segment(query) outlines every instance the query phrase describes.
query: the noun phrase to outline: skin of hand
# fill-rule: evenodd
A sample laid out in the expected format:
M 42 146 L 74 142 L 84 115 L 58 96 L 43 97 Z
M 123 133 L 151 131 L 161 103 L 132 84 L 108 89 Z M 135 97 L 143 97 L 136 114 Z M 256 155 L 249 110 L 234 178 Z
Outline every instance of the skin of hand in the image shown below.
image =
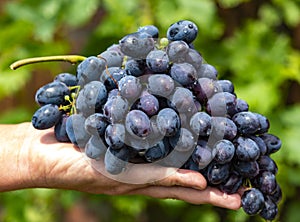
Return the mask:
M 240 208 L 241 202 L 241 198 L 240 194 L 227 195 L 215 188 L 207 186 L 205 178 L 199 173 L 195 171 L 181 169 L 175 170 L 173 174 L 154 182 L 142 184 L 133 184 L 125 183 L 109 178 L 93 168 L 81 151 L 70 143 L 61 143 L 56 140 L 52 129 L 44 130 L 37 130 L 32 127 L 30 122 L 12 125 L 0 125 L 0 131 L 1 135 L 0 142 L 1 146 L 0 155 L 0 192 L 29 188 L 51 188 L 73 190 L 95 194 L 120 195 L 143 195 L 155 198 L 168 199 L 168 198 L 181 200 L 193 204 L 210 204 L 221 207 L 235 210 Z M 152 173 L 163 169 L 149 169 L 145 168 L 136 172 L 137 176 L 149 175 L 156 176 Z

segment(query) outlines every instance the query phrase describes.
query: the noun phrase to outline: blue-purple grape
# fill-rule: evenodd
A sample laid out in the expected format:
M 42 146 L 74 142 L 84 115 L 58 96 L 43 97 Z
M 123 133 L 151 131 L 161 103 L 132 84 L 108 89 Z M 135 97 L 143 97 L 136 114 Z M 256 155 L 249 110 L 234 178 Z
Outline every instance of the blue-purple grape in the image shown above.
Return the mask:
M 60 120 L 62 116 L 62 112 L 59 109 L 57 105 L 50 104 L 46 104 L 38 109 L 33 115 L 31 120 L 33 127 L 40 130 L 47 129 L 48 129 L 56 125 Z
M 125 138 L 126 134 L 125 127 L 123 124 L 115 123 L 116 124 L 111 124 L 106 127 L 105 134 L 105 140 L 108 145 L 111 149 L 121 149 L 125 144 Z
M 65 96 L 69 96 L 70 95 L 70 91 L 66 84 L 62 83 L 64 82 L 57 81 L 53 81 L 55 82 L 51 82 L 43 86 L 38 89 L 35 95 L 35 101 L 41 106 L 48 104 L 61 105 L 66 104 Z
M 171 67 L 170 71 L 170 75 L 174 80 L 174 81 L 183 86 L 187 86 L 190 85 L 195 82 L 197 78 L 197 74 L 195 69 L 194 66 L 188 63 L 174 63 Z
M 62 82 L 63 83 L 67 86 L 76 86 L 78 84 L 77 77 L 74 75 L 70 73 L 61 73 L 57 75 L 56 75 L 54 79 L 54 81 Z
M 198 29 L 195 23 L 192 22 L 187 20 L 181 20 L 177 22 L 172 24 L 168 29 L 167 32 L 167 38 L 171 41 L 181 40 L 187 42 L 188 44 L 192 42 L 196 39 L 198 33 Z
M 161 109 L 157 115 L 157 125 L 159 130 L 163 135 L 168 136 L 174 136 L 177 132 L 180 129 L 181 125 L 180 119 L 178 115 L 173 109 L 169 108 L 163 108 L 165 109 Z
M 152 72 L 157 73 L 162 73 L 166 72 L 169 67 L 169 60 L 168 56 L 164 50 L 154 50 L 150 52 L 149 53 L 146 58 L 146 62 L 147 66 Z
M 250 215 L 254 215 L 260 213 L 264 207 L 265 200 L 264 196 L 259 189 L 255 188 L 251 188 L 251 189 L 245 191 L 241 198 L 241 202 L 243 210 L 248 214 Z
M 214 160 L 215 162 L 221 164 L 230 163 L 233 158 L 235 154 L 235 147 L 233 143 L 229 140 L 227 140 L 223 139 L 214 144 L 213 151 Z
M 151 128 L 150 120 L 149 118 L 143 111 L 139 110 L 130 110 L 126 116 L 125 123 L 125 127 L 126 129 L 131 135 L 141 137 L 145 137 L 150 134 Z
M 66 123 L 68 117 L 70 117 L 66 114 L 62 114 L 62 115 L 58 123 L 55 125 L 54 129 L 55 139 L 56 137 L 57 141 L 62 142 L 70 142 L 70 140 L 67 133 L 66 128 Z

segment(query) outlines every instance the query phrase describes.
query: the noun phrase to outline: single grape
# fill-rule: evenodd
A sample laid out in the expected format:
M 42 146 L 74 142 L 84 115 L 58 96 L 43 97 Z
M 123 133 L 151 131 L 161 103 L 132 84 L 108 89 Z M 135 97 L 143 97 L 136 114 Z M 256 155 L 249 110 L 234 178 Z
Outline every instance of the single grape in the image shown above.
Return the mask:
M 216 80 L 218 76 L 218 72 L 216 68 L 212 65 L 211 64 L 203 63 L 197 73 L 198 78 L 207 78 L 211 79 Z
M 270 125 L 270 123 L 267 117 L 263 115 L 258 113 L 254 113 L 256 116 L 258 120 L 259 124 L 259 129 L 255 132 L 258 134 L 260 134 L 267 133 L 269 129 Z
M 165 108 L 160 110 L 157 116 L 157 125 L 160 132 L 166 136 L 174 136 L 177 132 L 180 129 L 181 125 L 180 119 L 178 115 L 173 109 L 169 108 Z
M 154 49 L 155 45 L 154 39 L 148 33 L 144 32 L 134 32 L 136 33 L 129 34 L 122 38 L 119 43 L 121 51 L 126 55 L 135 58 L 142 59 L 146 58 L 147 54 Z
M 145 25 L 147 26 L 143 26 L 138 28 L 138 32 L 143 32 L 148 34 L 153 38 L 158 38 L 159 36 L 159 31 L 157 27 L 153 25 Z
M 249 106 L 247 102 L 246 101 L 239 98 L 236 99 L 235 113 L 242 112 L 250 111 L 249 110 Z
M 272 134 L 268 133 L 265 133 L 260 136 L 263 140 L 265 143 L 267 147 L 267 154 L 269 155 L 278 151 L 281 147 L 282 143 L 280 139 L 276 136 Z
M 100 159 L 101 156 L 106 153 L 107 148 L 105 144 L 103 142 L 101 138 L 97 135 L 92 135 L 85 146 L 85 152 L 86 156 L 92 159 Z
M 230 119 L 226 117 L 212 117 L 211 120 L 211 130 L 209 135 L 211 140 L 216 142 L 222 139 L 233 140 L 237 135 L 237 128 L 233 121 Z
M 270 195 L 275 191 L 277 184 L 276 178 L 274 174 L 272 172 L 266 171 L 262 171 L 255 179 L 255 185 L 260 189 L 262 193 Z
M 260 171 L 268 171 L 274 174 L 275 175 L 277 174 L 278 170 L 278 168 L 276 162 L 270 157 L 266 155 L 262 155 L 262 157 L 261 155 L 257 161 L 259 165 L 260 169 Z
M 81 91 L 80 89 L 78 96 L 76 100 L 76 108 L 78 112 L 82 113 L 86 116 L 88 116 L 94 113 L 103 111 L 102 110 L 102 105 L 106 102 L 107 98 L 107 92 L 106 88 L 102 82 L 98 81 L 92 81 L 88 83 L 87 83 Z
M 166 51 L 170 62 L 175 63 L 179 63 L 186 62 L 188 55 L 189 51 L 189 47 L 187 43 L 183 41 L 173 41 L 168 44 Z
M 174 136 L 169 137 L 169 141 L 171 146 L 175 149 L 181 152 L 187 152 L 191 151 L 195 148 L 196 142 L 197 137 L 196 139 L 194 136 L 188 129 L 184 128 L 180 128 Z
M 86 118 L 81 114 L 73 114 L 67 118 L 66 125 L 66 130 L 69 138 L 72 143 L 78 147 L 83 148 L 84 148 L 90 137 L 90 136 L 85 130 L 84 126 Z
M 235 113 L 236 101 L 236 96 L 230 93 L 226 92 L 219 92 L 215 94 L 210 98 L 208 99 L 207 104 L 207 112 L 212 116 L 231 116 Z
M 125 143 L 125 137 L 126 133 L 125 132 L 125 128 L 123 124 L 122 124 L 114 123 L 116 124 L 111 124 L 106 127 L 105 134 L 105 140 L 108 145 L 111 149 L 120 149 L 124 147 Z
M 125 76 L 119 80 L 118 86 L 120 94 L 122 97 L 131 101 L 135 101 L 140 95 L 142 91 L 142 86 L 140 81 L 138 77 L 128 75 L 126 76 Z
M 57 141 L 62 142 L 70 142 L 70 140 L 67 134 L 66 127 L 66 123 L 68 116 L 67 114 L 62 114 L 62 116 L 57 124 L 55 125 L 54 129 L 55 139 L 56 137 Z
M 129 106 L 128 101 L 121 96 L 119 95 L 118 95 L 110 98 L 109 98 L 103 106 L 103 113 L 111 123 L 113 123 L 122 122 L 124 119 L 124 117 L 127 113 L 129 109 Z
M 236 150 L 235 154 L 238 160 L 245 161 L 254 161 L 258 159 L 260 155 L 260 150 L 256 143 L 251 139 L 247 137 L 240 136 L 235 140 L 234 144 L 235 143 Z
M 251 188 L 251 189 L 245 191 L 242 196 L 241 198 L 242 202 L 242 207 L 245 212 L 250 215 L 254 215 L 260 213 L 264 207 L 265 199 L 262 193 L 259 189 L 255 188 Z
M 202 169 L 206 167 L 212 160 L 213 159 L 212 152 L 211 148 L 207 146 L 207 142 L 205 141 L 203 141 L 197 144 L 191 156 L 193 160 L 198 166 L 199 169 Z
M 50 128 L 56 125 L 60 120 L 62 116 L 62 112 L 59 109 L 57 105 L 50 104 L 46 104 L 38 109 L 33 115 L 31 121 L 34 128 L 41 130 Z
M 60 105 L 67 104 L 67 101 L 65 100 L 65 96 L 69 96 L 70 95 L 70 91 L 66 84 L 62 83 L 64 82 L 57 81 L 53 81 L 55 82 L 51 82 L 43 86 L 38 89 L 35 95 L 35 101 L 41 106 L 48 104 Z
M 136 77 L 142 76 L 145 72 L 146 65 L 145 60 L 139 59 L 130 59 L 132 60 L 128 60 L 125 64 L 125 70 L 128 75 L 132 75 Z
M 207 136 L 210 134 L 211 128 L 211 116 L 209 115 L 205 112 L 197 112 L 191 117 L 190 122 L 190 127 L 193 132 L 197 135 L 202 136 Z
M 272 200 L 273 202 L 277 204 L 281 201 L 282 197 L 282 191 L 280 185 L 277 183 L 276 187 L 272 194 L 273 195 L 268 195 Z
M 152 74 L 154 75 L 150 75 L 148 79 L 148 89 L 151 94 L 161 96 L 165 98 L 172 94 L 173 90 L 174 90 L 175 86 L 174 80 L 168 75 L 164 74 Z M 161 105 L 160 107 L 162 107 Z
M 125 127 L 126 129 L 131 135 L 141 137 L 145 137 L 149 134 L 151 130 L 151 126 L 149 117 L 143 112 L 139 110 L 130 110 L 126 116 L 125 123 Z
M 128 163 L 129 157 L 130 157 L 129 150 L 128 148 L 124 147 L 121 149 L 112 149 L 109 147 L 105 153 L 104 158 L 104 162 L 106 171 L 111 174 L 115 175 L 119 174 L 123 171 L 124 171 Z
M 134 106 L 138 109 L 144 112 L 150 117 L 158 113 L 159 109 L 159 102 L 157 98 L 151 94 L 144 94 L 146 95 L 142 95 L 136 102 Z
M 105 61 L 105 65 L 108 67 L 121 67 L 123 60 L 124 55 L 120 52 L 116 50 L 107 50 L 98 55 L 98 58 L 103 59 Z
M 233 165 L 234 168 L 239 174 L 240 175 L 245 178 L 253 178 L 259 174 L 259 166 L 257 162 L 258 161 L 240 161 L 238 160 L 234 162 Z
M 221 164 L 230 163 L 230 162 L 233 158 L 235 154 L 235 148 L 234 144 L 231 141 L 223 139 L 219 141 L 214 145 L 213 150 L 214 161 L 219 164 Z
M 80 63 L 77 67 L 77 74 L 78 84 L 81 86 L 83 86 L 89 82 L 99 80 L 100 76 L 105 68 L 105 65 L 106 63 L 104 59 L 101 59 L 94 56 L 89 56 L 91 57 L 88 57 Z
M 265 197 L 264 206 L 262 210 L 259 214 L 262 218 L 268 221 L 271 221 L 275 219 L 278 213 L 278 207 L 276 203 L 274 203 L 270 196 L 267 196 Z
M 225 164 L 219 164 L 214 161 L 212 161 L 207 167 L 207 179 L 209 184 L 214 184 L 212 185 L 220 184 L 226 181 L 229 176 L 230 170 L 230 165 L 229 163 Z
M 238 131 L 239 134 L 248 135 L 255 134 L 259 128 L 260 126 L 259 122 L 256 115 L 253 113 L 249 111 L 245 111 L 247 112 L 240 112 L 235 114 L 232 118 L 233 122 L 236 124 Z
M 177 22 L 172 24 L 168 29 L 167 32 L 167 38 L 171 41 L 182 40 L 188 43 L 188 44 L 192 42 L 196 39 L 198 33 L 198 29 L 195 23 L 192 22 L 187 20 L 181 20 Z
M 200 53 L 194 49 L 190 48 L 189 47 L 188 53 L 186 55 L 184 62 L 186 62 L 190 64 L 195 68 L 196 72 L 198 72 L 198 69 L 199 71 L 202 65 L 203 59 Z M 197 77 L 198 79 L 198 75 L 197 73 Z
M 54 79 L 54 81 L 62 82 L 63 83 L 67 86 L 76 86 L 78 81 L 77 82 L 77 77 L 74 75 L 70 73 L 61 73 L 57 75 L 56 75 Z
M 84 126 L 86 131 L 91 135 L 96 135 L 103 136 L 106 128 L 108 124 L 108 119 L 101 113 L 96 113 L 92 114 L 86 118 Z
M 162 73 L 166 72 L 169 67 L 169 59 L 166 52 L 163 50 L 152 50 L 154 51 L 150 51 L 146 58 L 146 62 L 147 66 L 152 72 L 157 73 Z
M 217 80 L 216 85 L 217 83 L 218 89 L 218 91 L 221 92 L 227 92 L 233 94 L 234 94 L 234 87 L 233 83 L 229 80 Z
M 170 75 L 174 80 L 176 82 L 183 86 L 187 86 L 190 85 L 195 82 L 197 78 L 197 74 L 195 69 L 192 64 L 186 63 L 173 63 L 170 70 Z
M 195 105 L 194 98 L 192 93 L 189 89 L 182 87 L 176 87 L 174 92 L 171 96 L 170 101 L 173 107 L 180 113 L 184 113 L 188 115 L 192 115 L 197 112 L 197 109 Z

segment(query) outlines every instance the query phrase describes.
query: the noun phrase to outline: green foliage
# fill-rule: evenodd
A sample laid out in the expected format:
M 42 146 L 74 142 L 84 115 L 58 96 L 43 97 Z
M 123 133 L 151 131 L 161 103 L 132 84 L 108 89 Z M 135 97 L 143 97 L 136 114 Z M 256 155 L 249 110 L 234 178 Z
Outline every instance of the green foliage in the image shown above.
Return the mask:
M 261 113 L 269 117 L 271 124 L 271 132 L 280 137 L 283 144 L 282 149 L 274 155 L 279 168 L 278 179 L 285 195 L 280 206 L 280 220 L 289 222 L 298 221 L 300 179 L 300 155 L 298 150 L 300 130 L 300 104 L 299 97 L 291 104 L 286 101 L 291 95 L 290 83 L 300 84 L 300 51 L 293 44 L 294 28 L 300 25 L 300 0 L 279 0 L 261 1 L 239 0 L 192 0 L 188 1 L 182 0 L 129 0 L 125 1 L 113 0 L 72 0 L 50 1 L 18 0 L 1 3 L 0 30 L 0 99 L 17 95 L 31 79 L 34 70 L 48 69 L 55 75 L 71 68 L 57 63 L 34 65 L 11 71 L 8 65 L 19 59 L 48 55 L 69 54 L 75 50 L 77 54 L 87 55 L 97 55 L 112 44 L 116 43 L 127 33 L 136 31 L 140 25 L 154 24 L 161 30 L 161 37 L 166 37 L 166 31 L 170 24 L 181 19 L 191 19 L 199 26 L 199 34 L 194 47 L 201 52 L 205 60 L 218 68 L 220 79 L 230 79 L 234 84 L 237 95 L 248 102 L 251 110 Z M 39 189 L 31 190 L 25 190 L 1 194 L 0 221 L 61 221 L 60 212 L 67 212 L 74 204 L 84 200 L 87 207 L 95 210 L 97 217 L 104 221 L 158 221 L 163 217 L 165 222 L 172 221 L 236 221 L 241 222 L 250 220 L 242 210 L 230 211 L 206 205 L 194 206 L 178 201 L 169 200 L 161 201 L 149 198 L 128 196 L 122 197 L 112 197 L 82 194 L 77 192 Z M 0 123 L 15 123 L 29 120 L 32 113 L 20 105 L 0 115 Z M 236 13 L 239 6 L 254 3 L 257 7 L 256 16 L 249 17 L 240 15 L 234 19 L 241 19 L 237 24 L 221 14 L 220 10 Z M 258 218 L 252 217 L 251 221 L 262 221 Z M 224 33 L 229 29 L 230 33 Z M 79 41 L 74 43 L 74 39 Z

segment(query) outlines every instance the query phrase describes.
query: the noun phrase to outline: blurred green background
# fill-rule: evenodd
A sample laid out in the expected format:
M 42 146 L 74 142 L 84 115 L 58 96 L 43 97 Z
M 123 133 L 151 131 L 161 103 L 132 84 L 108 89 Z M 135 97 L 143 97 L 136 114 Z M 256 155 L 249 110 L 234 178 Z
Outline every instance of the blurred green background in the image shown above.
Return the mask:
M 164 37 L 170 24 L 182 19 L 192 20 L 198 25 L 199 33 L 195 43 L 196 49 L 201 52 L 205 60 L 219 69 L 219 79 L 229 79 L 234 83 L 237 96 L 247 101 L 251 110 L 267 116 L 271 122 L 270 132 L 280 137 L 283 143 L 282 149 L 272 156 L 277 162 L 279 167 L 278 180 L 282 187 L 284 196 L 280 206 L 278 221 L 293 222 L 299 221 L 300 210 L 300 78 L 300 0 L 170 0 L 45 0 L 41 1 L 29 0 L 20 0 L 12 1 L 0 0 L 0 123 L 15 123 L 31 120 L 31 116 L 37 107 L 34 101 L 35 91 L 42 85 L 51 81 L 56 74 L 63 72 L 76 73 L 76 66 L 60 63 L 46 63 L 26 66 L 15 71 L 9 70 L 9 65 L 16 60 L 30 57 L 65 54 L 97 55 L 126 34 L 136 31 L 139 26 L 150 24 L 156 25 L 160 30 L 160 36 Z M 242 210 L 232 211 L 208 205 L 197 206 L 174 200 L 159 200 L 142 197 L 116 197 L 101 195 L 91 195 L 78 192 L 46 189 L 31 189 L 0 194 L 0 221 L 7 222 L 50 222 L 54 221 L 79 222 L 134 221 L 139 222 L 162 221 L 166 222 L 181 221 L 200 221 L 213 222 L 234 221 L 238 222 L 261 221 L 259 217 L 248 217 Z

